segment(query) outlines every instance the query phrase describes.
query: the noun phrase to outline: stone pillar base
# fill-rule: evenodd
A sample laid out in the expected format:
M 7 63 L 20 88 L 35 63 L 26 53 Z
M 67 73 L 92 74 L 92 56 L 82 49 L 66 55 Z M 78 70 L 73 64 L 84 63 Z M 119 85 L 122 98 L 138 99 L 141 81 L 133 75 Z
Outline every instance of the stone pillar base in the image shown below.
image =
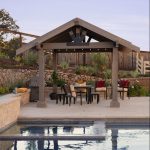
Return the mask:
M 110 104 L 110 107 L 120 107 L 120 103 L 119 102 L 115 100 L 116 101 L 112 100 Z
M 47 107 L 47 105 L 46 101 L 38 101 L 37 103 L 37 107 Z

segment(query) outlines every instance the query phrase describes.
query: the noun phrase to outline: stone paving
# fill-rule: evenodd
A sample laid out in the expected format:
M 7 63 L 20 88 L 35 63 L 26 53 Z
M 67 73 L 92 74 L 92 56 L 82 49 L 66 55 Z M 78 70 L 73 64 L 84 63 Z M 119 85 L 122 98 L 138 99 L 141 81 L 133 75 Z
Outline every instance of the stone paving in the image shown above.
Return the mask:
M 38 108 L 35 103 L 30 103 L 21 107 L 19 118 L 21 120 L 25 119 L 30 120 L 34 119 L 36 120 L 45 119 L 102 119 L 113 118 L 118 119 L 116 118 L 141 119 L 148 119 L 150 115 L 149 108 L 150 101 L 149 97 L 134 97 L 129 99 L 127 98 L 124 100 L 119 100 L 120 104 L 120 108 L 110 108 L 110 104 L 111 100 L 101 100 L 99 104 L 95 103 L 97 102 L 95 100 L 92 104 L 88 104 L 87 105 L 85 101 L 81 107 L 79 99 L 75 104 L 71 104 L 71 106 L 67 105 L 68 104 L 62 105 L 62 103 L 56 104 L 54 100 L 47 100 L 48 104 L 46 108 Z

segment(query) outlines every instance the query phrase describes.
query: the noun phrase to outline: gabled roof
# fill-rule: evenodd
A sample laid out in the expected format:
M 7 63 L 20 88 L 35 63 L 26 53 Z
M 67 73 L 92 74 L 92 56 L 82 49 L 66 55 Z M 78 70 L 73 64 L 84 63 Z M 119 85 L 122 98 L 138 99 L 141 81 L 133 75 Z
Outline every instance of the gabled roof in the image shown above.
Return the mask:
M 24 45 L 18 49 L 17 49 L 16 53 L 17 55 L 22 53 L 34 47 L 38 42 L 39 44 L 47 41 L 64 32 L 67 30 L 76 26 L 80 26 L 88 30 L 105 38 L 118 43 L 123 46 L 130 50 L 139 51 L 140 49 L 140 48 L 134 45 L 130 42 L 117 36 L 102 29 L 81 19 L 80 18 L 76 18 L 66 23 L 51 31 L 39 37 L 25 45 Z

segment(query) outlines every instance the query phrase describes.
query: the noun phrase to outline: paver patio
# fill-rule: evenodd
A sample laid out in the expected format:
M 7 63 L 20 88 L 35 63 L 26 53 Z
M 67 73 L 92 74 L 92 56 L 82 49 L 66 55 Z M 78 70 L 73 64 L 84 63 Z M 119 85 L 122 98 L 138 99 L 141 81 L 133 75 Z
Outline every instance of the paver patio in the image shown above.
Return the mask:
M 62 105 L 62 103 L 57 104 L 56 105 L 55 100 L 48 100 L 48 106 L 45 108 L 38 108 L 36 103 L 30 103 L 22 107 L 21 108 L 20 114 L 19 116 L 19 120 L 33 119 L 38 120 L 43 119 L 41 120 L 48 119 L 107 119 L 112 118 L 116 119 L 119 118 L 123 118 L 132 119 L 130 118 L 139 119 L 148 119 L 150 115 L 149 112 L 149 97 L 134 97 L 129 99 L 127 98 L 124 100 L 119 100 L 120 102 L 120 108 L 110 108 L 110 100 L 101 100 L 99 104 L 96 104 L 96 100 L 95 102 L 91 104 L 86 104 L 84 101 L 82 107 L 79 102 L 78 100 L 76 104 L 71 104 L 71 106 L 67 105 Z

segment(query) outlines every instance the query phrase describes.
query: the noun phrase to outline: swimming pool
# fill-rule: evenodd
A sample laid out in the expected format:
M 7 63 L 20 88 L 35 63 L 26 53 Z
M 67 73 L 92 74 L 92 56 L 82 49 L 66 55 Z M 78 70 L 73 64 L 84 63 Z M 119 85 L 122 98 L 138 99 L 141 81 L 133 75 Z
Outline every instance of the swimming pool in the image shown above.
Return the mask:
M 8 129 L 0 134 L 0 150 L 149 150 L 149 127 L 147 123 L 125 123 L 117 122 L 117 123 L 101 121 L 59 121 L 55 122 L 53 121 L 46 123 L 35 122 L 22 124 L 18 124 Z

